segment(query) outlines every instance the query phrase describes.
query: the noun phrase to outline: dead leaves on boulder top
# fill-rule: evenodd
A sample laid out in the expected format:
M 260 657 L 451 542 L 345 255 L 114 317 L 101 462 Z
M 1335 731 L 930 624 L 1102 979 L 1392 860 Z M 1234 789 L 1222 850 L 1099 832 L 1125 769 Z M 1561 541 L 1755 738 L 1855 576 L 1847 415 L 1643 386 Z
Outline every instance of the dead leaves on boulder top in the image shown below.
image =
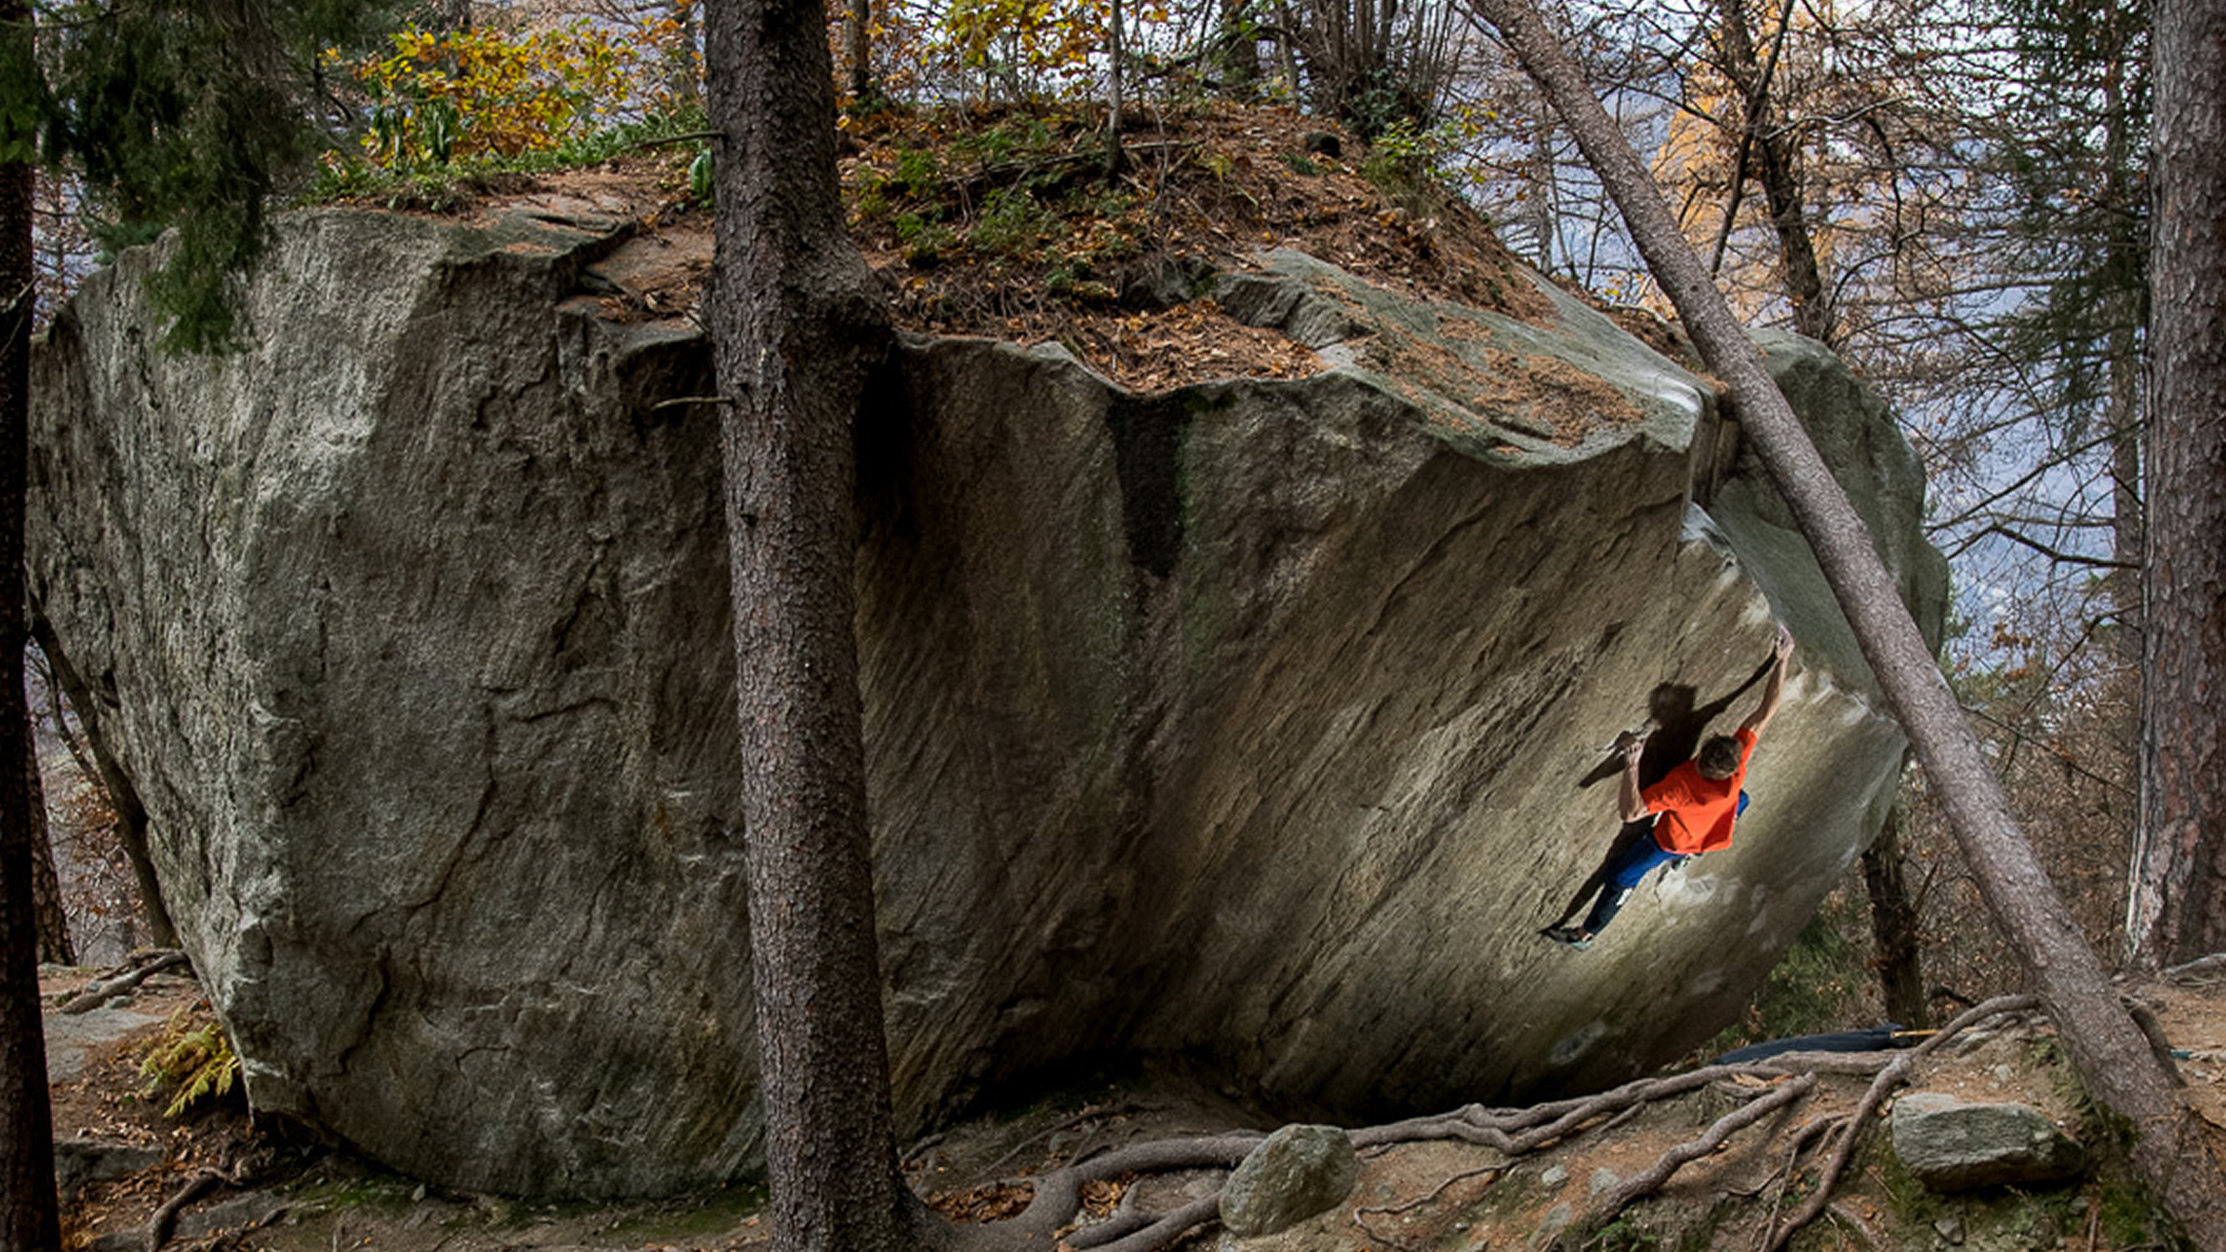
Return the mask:
M 1222 107 L 1187 114 L 1159 111 L 1129 118 L 1121 173 L 1105 175 L 1102 113 L 945 109 L 884 113 L 847 129 L 841 175 L 852 235 L 885 284 L 899 326 L 924 333 L 988 336 L 1027 344 L 1055 342 L 1126 388 L 1151 391 L 1229 377 L 1290 378 L 1325 368 L 1315 353 L 1276 332 L 1237 323 L 1209 297 L 1214 272 L 1251 268 L 1265 248 L 1293 247 L 1383 287 L 1536 320 L 1547 307 L 1485 222 L 1436 185 L 1367 178 L 1365 147 L 1346 139 L 1341 160 L 1309 148 L 1320 122 L 1287 109 Z M 554 174 L 456 199 L 444 215 L 483 223 L 496 211 L 557 199 L 629 206 L 638 225 L 634 239 L 591 268 L 598 314 L 616 322 L 687 317 L 697 306 L 710 248 L 709 216 L 687 197 L 687 153 L 632 155 L 602 167 Z
M 1538 314 L 1545 303 L 1515 272 L 1512 258 L 1480 219 L 1439 189 L 1402 187 L 1396 199 L 1350 164 L 1308 149 L 1315 122 L 1284 108 L 1219 109 L 1130 120 L 1122 173 L 1104 175 L 1103 117 L 1018 111 L 887 115 L 858 128 L 843 173 L 853 232 L 875 268 L 889 280 L 900 325 L 931 333 L 984 335 L 1024 342 L 1055 341 L 1124 386 L 1148 391 L 1227 377 L 1295 377 L 1323 368 L 1312 352 L 1272 331 L 1243 326 L 1203 296 L 1201 280 L 1215 271 L 1248 268 L 1263 248 L 1294 247 L 1380 285 L 1520 316 Z M 1430 206 L 1422 217 L 1398 200 Z

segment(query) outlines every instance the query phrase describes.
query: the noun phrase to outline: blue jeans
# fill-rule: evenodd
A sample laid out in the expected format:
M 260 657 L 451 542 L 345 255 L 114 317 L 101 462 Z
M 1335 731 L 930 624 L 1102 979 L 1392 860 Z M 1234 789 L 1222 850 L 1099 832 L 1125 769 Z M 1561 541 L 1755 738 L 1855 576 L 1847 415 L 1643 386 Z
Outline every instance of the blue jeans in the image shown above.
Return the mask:
M 1582 926 L 1586 934 L 1597 935 L 1612 921 L 1635 888 L 1658 866 L 1684 860 L 1684 856 L 1661 848 L 1650 831 L 1640 838 L 1611 864 L 1597 900 Z

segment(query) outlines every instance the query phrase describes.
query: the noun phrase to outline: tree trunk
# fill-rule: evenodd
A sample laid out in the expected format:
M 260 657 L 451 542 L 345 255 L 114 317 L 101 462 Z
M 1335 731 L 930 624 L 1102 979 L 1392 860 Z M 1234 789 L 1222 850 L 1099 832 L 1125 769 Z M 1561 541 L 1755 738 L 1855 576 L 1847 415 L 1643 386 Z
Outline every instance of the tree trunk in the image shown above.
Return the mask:
M 923 1212 L 898 1171 L 888 1081 L 866 806 L 852 583 L 856 554 L 853 427 L 869 383 L 894 343 L 884 299 L 844 230 L 834 152 L 835 98 L 820 0 L 713 0 L 705 7 L 710 121 L 717 130 L 715 256 L 709 320 L 720 387 L 725 522 L 728 528 L 753 979 L 774 1245 L 786 1252 L 912 1252 Z
M 1790 140 L 1773 124 L 1769 99 L 1778 52 L 1774 43 L 1767 65 L 1758 58 L 1742 0 L 1719 0 L 1725 72 L 1739 90 L 1742 105 L 1743 131 L 1738 168 L 1742 179 L 1752 153 L 1779 244 L 1783 283 L 1798 333 L 1832 344 L 1837 325 L 1805 218 L 1804 200 Z
M 2144 494 L 2142 483 L 2141 329 L 2140 288 L 2143 281 L 2141 216 L 2135 207 L 2129 156 L 2135 140 L 2124 100 L 2122 72 L 2115 66 L 2105 79 L 2103 207 L 2111 214 L 2106 288 L 2111 294 L 2107 344 L 2105 421 L 2110 435 L 2112 456 L 2112 558 L 2126 568 L 2114 569 L 2106 577 L 2107 596 L 2117 619 L 2112 651 L 2129 664 L 2138 664 L 2141 658 L 2143 580 L 2138 569 L 2145 556 Z
M 130 779 L 107 750 L 101 734 L 94 696 L 69 660 L 42 614 L 33 610 L 30 627 L 48 661 L 53 674 L 84 727 L 86 743 L 98 767 L 99 780 L 118 819 L 118 837 L 134 875 L 151 947 L 170 948 L 181 946 L 150 856 L 147 811 Z
M 38 960 L 43 963 L 74 965 L 74 954 L 52 849 L 34 740 L 27 732 L 24 738 L 25 760 L 26 816 L 30 833 L 32 886 Z
M 2226 950 L 2226 728 L 2218 704 L 2226 688 L 2226 418 L 2221 398 L 2226 372 L 2226 184 L 2226 18 L 2215 4 L 2163 0 L 2155 7 L 2151 384 L 2148 418 L 2148 512 L 2142 763 L 2143 822 L 2136 848 L 2127 938 L 2139 963 L 2152 968 Z
M 1109 180 L 1123 172 L 1124 153 L 1121 135 L 1125 102 L 1123 63 L 1125 50 L 1122 0 L 1110 0 L 1108 22 L 1108 113 L 1103 174 Z
M 871 52 L 872 0 L 849 0 L 845 28 L 845 52 L 847 63 L 847 82 L 853 110 L 868 111 L 877 94 L 877 85 L 872 71 Z
M 702 100 L 702 88 L 699 70 L 697 4 L 692 0 L 668 0 L 670 16 L 679 28 L 678 38 L 668 47 L 666 54 L 668 90 L 674 101 L 700 107 Z
M 1821 459 L 1633 152 L 1605 114 L 1577 67 L 1524 0 L 1474 0 L 1473 8 L 1488 19 L 1551 97 L 1622 212 L 1637 245 L 1713 373 L 1725 381 L 1742 429 L 1766 464 L 1817 557 L 1861 647 L 1947 811 L 1952 831 L 1994 914 L 2024 959 L 2089 1095 L 2132 1127 L 2135 1167 L 2200 1247 L 2226 1248 L 2226 1183 L 2199 1124 L 2177 1096 L 2172 1079 L 2115 994 L 2103 967 L 2079 932 L 2014 821 L 1973 733 L 1854 510 Z
M 1302 78 L 1300 73 L 1294 12 L 1285 0 L 1277 0 L 1277 29 L 1275 40 L 1278 67 L 1290 100 L 1297 101 L 1302 99 Z
M 60 1247 L 49 1096 L 38 985 L 32 870 L 35 855 L 25 773 L 30 751 L 23 667 L 26 640 L 23 577 L 29 346 L 33 311 L 32 170 L 20 162 L 0 166 L 0 1248 L 10 1252 L 49 1252 Z M 0 5 L 0 28 L 27 39 L 30 20 L 27 4 L 14 0 Z
M 1905 818 L 1904 802 L 1897 797 L 1876 840 L 1861 855 L 1861 868 L 1870 904 L 1876 964 L 1887 1020 L 1909 1029 L 1922 1029 L 1929 1025 L 1929 1006 L 1924 992 L 1918 910 L 1908 894 L 1900 835 Z

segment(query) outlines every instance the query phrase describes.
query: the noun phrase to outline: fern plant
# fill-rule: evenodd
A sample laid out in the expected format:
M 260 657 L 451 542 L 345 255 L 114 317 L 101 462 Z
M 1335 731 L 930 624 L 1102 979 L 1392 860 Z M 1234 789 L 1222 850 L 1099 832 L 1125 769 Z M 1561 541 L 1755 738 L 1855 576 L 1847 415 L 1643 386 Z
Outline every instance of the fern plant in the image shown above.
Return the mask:
M 233 1088 L 240 1062 L 220 1024 L 212 1018 L 194 1026 L 186 1009 L 173 1015 L 163 1033 L 153 1041 L 141 1063 L 141 1074 L 149 1079 L 144 1094 L 155 1097 L 165 1086 L 175 1086 L 173 1097 L 164 1114 L 175 1119 L 204 1098 L 226 1096 Z

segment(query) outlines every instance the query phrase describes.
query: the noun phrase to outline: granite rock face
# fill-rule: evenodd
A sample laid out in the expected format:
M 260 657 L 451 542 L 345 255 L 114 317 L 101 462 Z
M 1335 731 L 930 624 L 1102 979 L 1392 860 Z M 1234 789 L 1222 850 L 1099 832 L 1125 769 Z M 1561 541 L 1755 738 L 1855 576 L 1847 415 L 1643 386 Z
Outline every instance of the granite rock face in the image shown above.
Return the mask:
M 1811 559 L 1705 383 L 1559 291 L 1535 325 L 1380 291 L 1306 257 L 1282 252 L 1223 284 L 1225 307 L 1315 346 L 1332 369 L 1304 381 L 1239 380 L 1144 396 L 1117 389 L 1060 351 L 958 339 L 907 341 L 900 385 L 862 432 L 859 636 L 893 1073 L 902 1121 L 922 1126 L 1001 1083 L 1093 1054 L 1180 1056 L 1287 1115 L 1354 1118 L 1607 1083 L 1675 1057 L 1727 1021 L 1874 831 L 1903 751 Z M 156 860 L 186 944 L 239 1046 L 252 1099 L 440 1185 L 538 1195 L 669 1192 L 747 1171 L 758 1149 L 716 425 L 706 348 L 685 320 L 610 321 L 594 294 L 672 239 L 636 238 L 574 205 L 465 226 L 338 210 L 293 216 L 244 296 L 248 349 L 216 360 L 161 355 L 133 253 L 66 307 L 37 360 L 32 586 L 149 813 Z M 1737 846 L 1643 889 L 1600 945 L 1580 955 L 1537 937 L 1610 851 L 1615 732 L 1654 719 L 1657 770 L 1751 710 L 1776 616 L 1803 641 L 1786 708 L 1755 757 Z M 1945 578 L 1915 526 L 1923 485 L 1879 405 L 1816 345 L 1773 336 L 1768 355 L 1935 627 Z

